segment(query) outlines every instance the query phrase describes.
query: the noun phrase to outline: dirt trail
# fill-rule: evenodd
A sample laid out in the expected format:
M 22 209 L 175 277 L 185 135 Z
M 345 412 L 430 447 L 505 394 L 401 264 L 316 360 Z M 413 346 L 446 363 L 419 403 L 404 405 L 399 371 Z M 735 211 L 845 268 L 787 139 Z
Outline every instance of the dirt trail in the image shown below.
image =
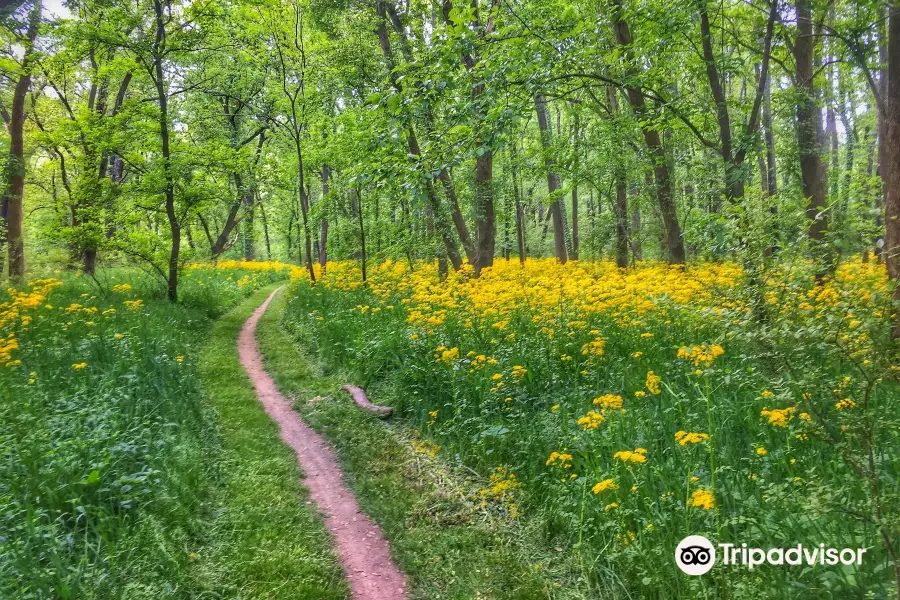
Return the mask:
M 271 377 L 265 372 L 255 336 L 257 323 L 278 291 L 276 289 L 244 324 L 238 339 L 238 349 L 241 363 L 252 381 L 259 399 L 269 416 L 278 423 L 282 439 L 293 448 L 306 477 L 303 482 L 310 491 L 311 497 L 325 517 L 325 523 L 335 540 L 341 564 L 349 582 L 353 600 L 402 600 L 407 597 L 405 577 L 390 558 L 388 545 L 380 529 L 361 510 L 353 494 L 343 482 L 339 465 L 334 453 L 322 437 L 310 428 L 291 407 L 289 403 L 280 393 Z

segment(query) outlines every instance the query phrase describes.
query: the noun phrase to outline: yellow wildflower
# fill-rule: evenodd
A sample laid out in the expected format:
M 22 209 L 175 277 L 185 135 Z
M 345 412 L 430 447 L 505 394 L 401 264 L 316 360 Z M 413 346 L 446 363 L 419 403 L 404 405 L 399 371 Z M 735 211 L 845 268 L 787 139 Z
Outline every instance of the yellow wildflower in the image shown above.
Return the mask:
M 613 479 L 606 479 L 599 482 L 592 487 L 592 491 L 595 495 L 605 491 L 618 489 L 618 485 L 614 481 Z
M 585 416 L 580 418 L 577 422 L 578 425 L 582 427 L 585 431 L 591 429 L 596 429 L 607 419 L 601 414 L 593 410 L 588 412 Z
M 661 382 L 661 377 L 657 376 L 653 370 L 647 372 L 645 386 L 650 393 L 654 395 L 659 395 L 661 392 L 660 384 Z
M 709 439 L 709 435 L 705 433 L 695 432 L 687 432 L 683 430 L 676 432 L 674 436 L 676 441 L 683 447 L 689 444 L 698 443 Z
M 715 499 L 714 495 L 711 491 L 703 489 L 698 489 L 693 492 L 691 497 L 687 502 L 688 506 L 710 510 L 715 507 Z

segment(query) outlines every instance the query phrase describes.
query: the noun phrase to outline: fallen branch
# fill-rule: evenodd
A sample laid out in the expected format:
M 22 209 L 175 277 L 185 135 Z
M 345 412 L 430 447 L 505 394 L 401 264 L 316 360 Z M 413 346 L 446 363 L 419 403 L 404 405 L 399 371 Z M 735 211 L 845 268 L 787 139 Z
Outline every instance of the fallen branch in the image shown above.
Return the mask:
M 364 390 L 356 385 L 342 385 L 342 389 L 350 395 L 356 405 L 365 410 L 382 417 L 388 417 L 392 412 L 392 407 L 387 406 L 373 405 L 368 399 Z

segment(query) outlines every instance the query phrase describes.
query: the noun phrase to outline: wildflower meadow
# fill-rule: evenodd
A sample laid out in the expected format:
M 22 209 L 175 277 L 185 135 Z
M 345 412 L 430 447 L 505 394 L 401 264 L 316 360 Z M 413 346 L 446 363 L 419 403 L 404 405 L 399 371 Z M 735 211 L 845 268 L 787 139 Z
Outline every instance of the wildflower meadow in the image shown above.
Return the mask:
M 530 260 L 524 265 L 501 262 L 475 280 L 466 271 L 441 281 L 433 269 L 389 262 L 370 269 L 365 286 L 354 263 L 332 264 L 313 288 L 303 276 L 293 282 L 285 319 L 301 324 L 305 341 L 330 364 L 350 369 L 361 381 L 390 398 L 393 406 L 431 442 L 430 451 L 475 468 L 490 480 L 476 498 L 481 508 L 514 520 L 541 516 L 551 539 L 575 549 L 582 576 L 612 596 L 620 586 L 648 598 L 664 587 L 675 597 L 792 597 L 809 594 L 843 597 L 890 594 L 895 564 L 897 501 L 899 366 L 886 359 L 890 340 L 878 324 L 890 301 L 882 292 L 884 273 L 876 264 L 847 263 L 824 285 L 816 285 L 807 270 L 774 273 L 762 291 L 763 322 L 741 283 L 740 267 L 707 263 L 683 269 L 651 264 L 624 273 L 609 263 L 559 265 L 553 260 Z M 723 541 L 776 547 L 800 544 L 870 548 L 868 562 L 831 571 L 769 567 L 752 573 L 721 569 L 712 578 L 689 578 L 678 571 L 670 554 L 688 533 Z

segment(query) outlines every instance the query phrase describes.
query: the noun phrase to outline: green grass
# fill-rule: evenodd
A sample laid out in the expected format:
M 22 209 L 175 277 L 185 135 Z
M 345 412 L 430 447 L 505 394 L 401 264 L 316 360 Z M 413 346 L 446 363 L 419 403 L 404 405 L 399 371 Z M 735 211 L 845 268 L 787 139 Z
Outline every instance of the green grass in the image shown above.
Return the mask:
M 344 380 L 338 375 L 326 376 L 280 324 L 285 302 L 279 293 L 260 323 L 257 334 L 268 370 L 284 394 L 289 397 L 310 425 L 325 435 L 336 448 L 348 481 L 364 510 L 383 528 L 396 561 L 409 578 L 413 598 L 468 600 L 479 598 L 524 600 L 542 598 L 580 598 L 579 583 L 574 573 L 575 555 L 543 547 L 537 542 L 543 524 L 538 520 L 511 519 L 479 509 L 478 490 L 488 484 L 469 473 L 454 470 L 426 453 L 416 453 L 412 434 L 357 409 L 339 389 Z
M 199 372 L 208 401 L 216 413 L 215 420 L 221 442 L 221 456 L 218 463 L 221 489 L 215 505 L 207 507 L 214 513 L 204 549 L 199 552 L 197 567 L 203 579 L 216 587 L 221 597 L 327 600 L 347 597 L 347 590 L 328 535 L 300 480 L 301 475 L 294 453 L 281 442 L 277 426 L 266 414 L 240 364 L 236 348 L 236 337 L 242 325 L 273 288 L 264 288 L 218 321 L 211 331 L 207 345 L 200 358 Z
M 265 296 L 256 296 L 211 329 L 212 320 L 258 289 L 284 277 L 283 273 L 242 269 L 186 269 L 179 304 L 170 304 L 155 280 L 133 269 L 106 269 L 94 280 L 62 273 L 59 281 L 33 282 L 0 301 L 0 599 L 117 600 L 227 598 L 346 598 L 345 587 L 318 517 L 306 504 L 292 455 L 279 443 L 277 432 L 259 407 L 237 361 L 234 339 L 241 322 Z M 206 343 L 200 366 L 206 385 L 200 382 L 197 357 Z

